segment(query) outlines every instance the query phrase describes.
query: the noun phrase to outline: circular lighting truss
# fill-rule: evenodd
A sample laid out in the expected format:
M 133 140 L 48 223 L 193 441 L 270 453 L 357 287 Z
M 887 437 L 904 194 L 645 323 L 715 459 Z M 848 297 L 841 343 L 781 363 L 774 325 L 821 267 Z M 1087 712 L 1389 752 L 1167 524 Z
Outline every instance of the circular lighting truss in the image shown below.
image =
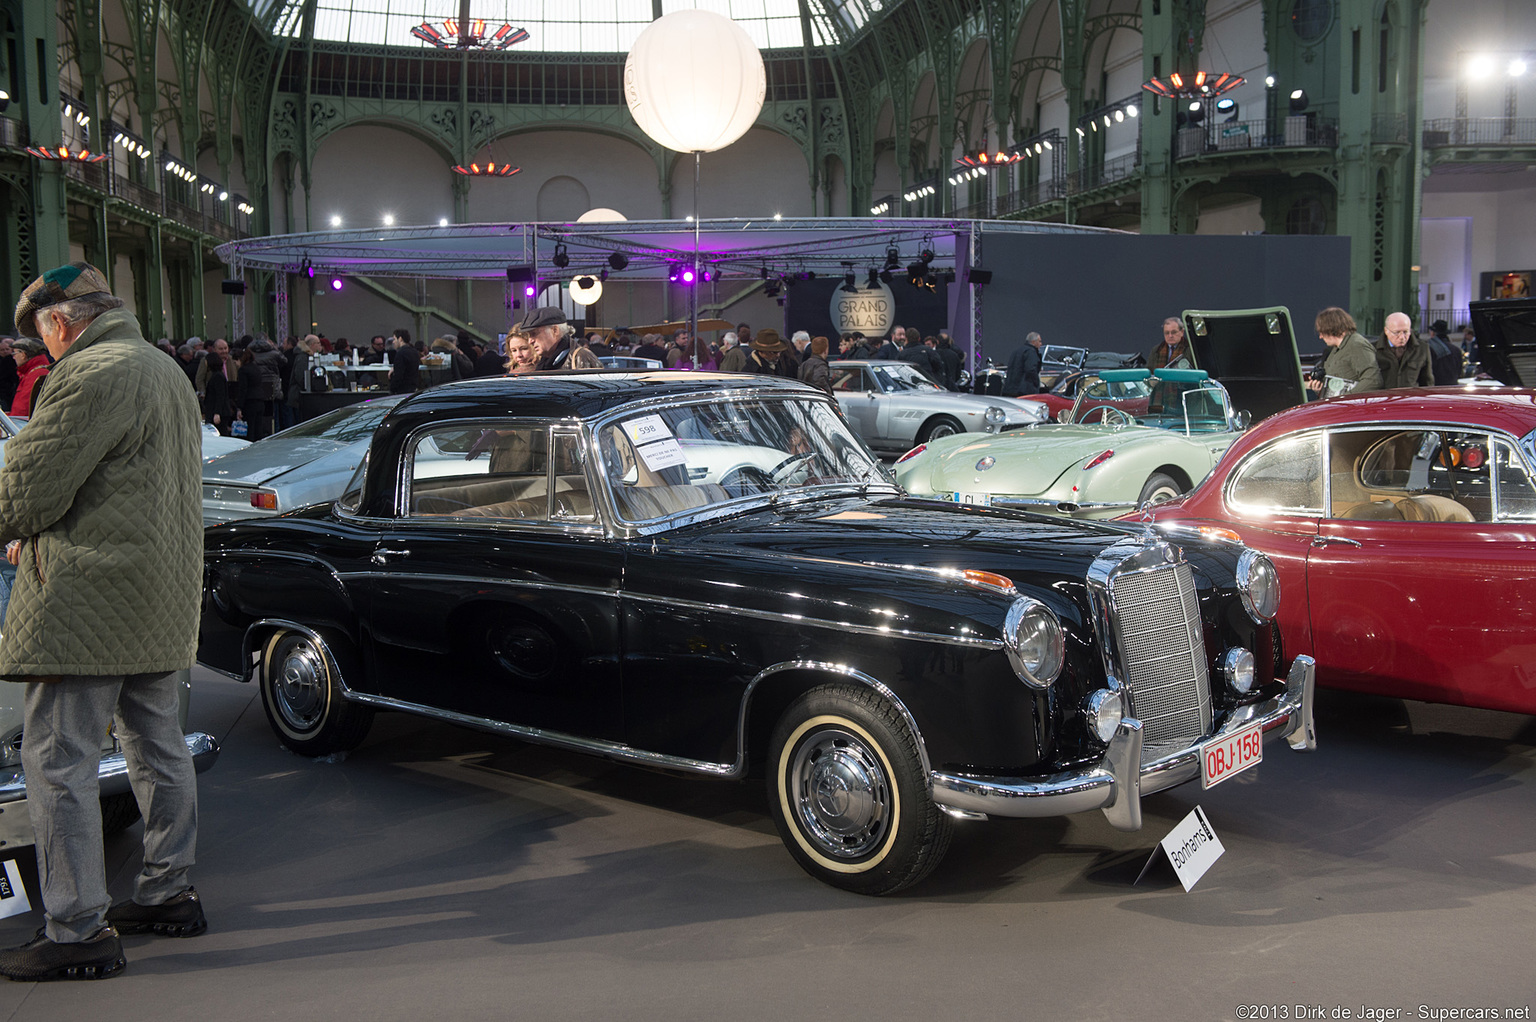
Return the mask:
M 1173 72 L 1164 78 L 1153 77 L 1143 84 L 1143 89 L 1169 99 L 1201 99 L 1214 98 L 1245 84 L 1245 77 L 1228 73 L 1211 73 L 1200 71 L 1188 76 Z
M 514 29 L 505 22 L 487 35 L 487 22 L 483 19 L 448 19 L 440 23 L 425 22 L 412 28 L 410 34 L 439 49 L 475 49 L 504 50 L 515 44 L 525 41 L 531 36 L 524 28 Z
M 498 164 L 493 161 L 489 161 L 484 164 L 473 162 L 467 165 L 454 165 L 452 169 L 456 173 L 468 176 L 506 178 L 521 172 L 521 168 L 505 163 Z

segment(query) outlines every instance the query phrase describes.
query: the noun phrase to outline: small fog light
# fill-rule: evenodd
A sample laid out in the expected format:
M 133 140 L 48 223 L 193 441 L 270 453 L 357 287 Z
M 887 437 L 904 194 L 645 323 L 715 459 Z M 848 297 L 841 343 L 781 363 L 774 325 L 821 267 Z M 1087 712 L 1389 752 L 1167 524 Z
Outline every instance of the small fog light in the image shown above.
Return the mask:
M 1256 682 L 1255 658 L 1249 650 L 1242 648 L 1233 648 L 1228 651 L 1224 659 L 1223 669 L 1226 682 L 1231 689 L 1240 695 L 1246 695 L 1254 689 Z
M 1089 694 L 1085 707 L 1085 715 L 1088 728 L 1101 742 L 1108 743 L 1113 737 L 1123 718 L 1123 701 L 1118 692 L 1107 689 L 1101 689 Z

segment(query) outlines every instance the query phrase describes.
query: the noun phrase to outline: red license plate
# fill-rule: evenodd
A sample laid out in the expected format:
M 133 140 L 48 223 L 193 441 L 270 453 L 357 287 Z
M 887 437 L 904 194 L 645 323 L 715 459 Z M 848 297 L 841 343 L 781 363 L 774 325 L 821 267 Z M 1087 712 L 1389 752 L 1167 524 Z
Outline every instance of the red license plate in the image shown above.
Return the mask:
M 1257 764 L 1262 760 L 1263 734 L 1261 725 L 1256 723 L 1242 730 L 1206 743 L 1200 748 L 1202 788 L 1209 788 Z

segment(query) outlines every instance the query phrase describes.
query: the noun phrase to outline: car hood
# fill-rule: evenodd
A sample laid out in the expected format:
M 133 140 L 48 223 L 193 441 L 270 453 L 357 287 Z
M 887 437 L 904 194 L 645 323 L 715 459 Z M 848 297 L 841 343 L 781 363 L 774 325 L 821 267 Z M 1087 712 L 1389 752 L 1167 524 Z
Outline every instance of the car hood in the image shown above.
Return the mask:
M 823 576 L 827 565 L 842 562 L 849 585 L 871 565 L 879 569 L 888 587 L 890 566 L 927 569 L 991 571 L 1006 576 L 1019 585 L 1049 587 L 1066 578 L 1082 580 L 1107 546 L 1143 532 L 1143 527 L 1071 521 L 1028 513 L 909 498 L 896 498 L 872 502 L 856 500 L 806 502 L 777 513 L 771 509 L 685 529 L 686 543 L 724 544 L 754 559 L 774 556 L 818 562 Z M 934 576 L 936 587 L 955 587 L 953 577 Z
M 1523 387 L 1536 386 L 1536 298 L 1516 298 L 1471 302 L 1470 312 L 1478 348 L 1478 358 L 1482 369 L 1504 384 Z
M 1236 409 L 1250 411 L 1254 422 L 1281 410 L 1307 403 L 1290 312 L 1283 307 L 1244 310 L 1186 310 L 1182 316 L 1196 365 L 1226 387 Z
M 346 445 L 321 437 L 287 439 L 276 437 L 248 445 L 243 449 L 216 458 L 203 465 L 204 482 L 232 485 L 258 486 L 267 485 L 278 478 L 303 469 L 306 476 L 315 471 L 327 472 L 340 470 L 339 466 L 331 463 L 333 458 L 341 462 L 355 447 L 357 459 L 367 449 L 367 439 Z M 290 483 L 299 477 L 295 476 L 283 480 Z M 355 457 L 351 463 L 354 468 L 357 462 Z
M 1007 493 L 1026 496 L 1046 493 L 1064 473 L 1107 449 L 1116 449 L 1147 442 L 1148 437 L 1166 437 L 1165 431 L 1133 427 L 1117 429 L 1105 427 L 1062 424 L 1043 424 L 1018 433 L 977 439 L 967 442 L 930 444 L 928 450 L 896 468 L 897 482 L 913 493 L 934 493 L 951 491 Z M 977 463 L 988 456 L 995 460 L 990 469 L 978 470 Z

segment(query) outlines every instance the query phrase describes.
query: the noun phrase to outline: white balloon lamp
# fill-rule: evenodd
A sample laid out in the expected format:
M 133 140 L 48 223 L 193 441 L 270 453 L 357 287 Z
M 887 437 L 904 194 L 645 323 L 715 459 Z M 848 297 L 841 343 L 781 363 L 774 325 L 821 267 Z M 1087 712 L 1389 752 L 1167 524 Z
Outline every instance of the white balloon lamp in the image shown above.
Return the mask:
M 626 58 L 624 81 L 626 101 L 637 124 L 654 141 L 674 151 L 698 153 L 716 151 L 739 139 L 757 119 L 766 95 L 766 75 L 761 55 L 743 28 L 729 18 L 709 10 L 685 9 L 660 17 L 642 31 Z
M 743 136 L 760 114 L 766 94 L 766 76 L 761 54 L 744 29 L 726 16 L 703 9 L 684 9 L 658 18 L 640 33 L 627 57 L 623 82 L 627 105 L 638 126 L 654 141 L 671 150 L 694 154 L 693 222 L 694 226 L 693 279 L 699 280 L 699 227 L 698 190 L 701 153 L 723 149 Z M 689 341 L 697 341 L 697 286 L 689 289 Z M 694 368 L 699 364 L 695 345 Z
M 600 207 L 586 211 L 577 218 L 577 223 L 602 222 L 616 222 L 625 221 L 626 217 L 621 213 L 610 208 Z

